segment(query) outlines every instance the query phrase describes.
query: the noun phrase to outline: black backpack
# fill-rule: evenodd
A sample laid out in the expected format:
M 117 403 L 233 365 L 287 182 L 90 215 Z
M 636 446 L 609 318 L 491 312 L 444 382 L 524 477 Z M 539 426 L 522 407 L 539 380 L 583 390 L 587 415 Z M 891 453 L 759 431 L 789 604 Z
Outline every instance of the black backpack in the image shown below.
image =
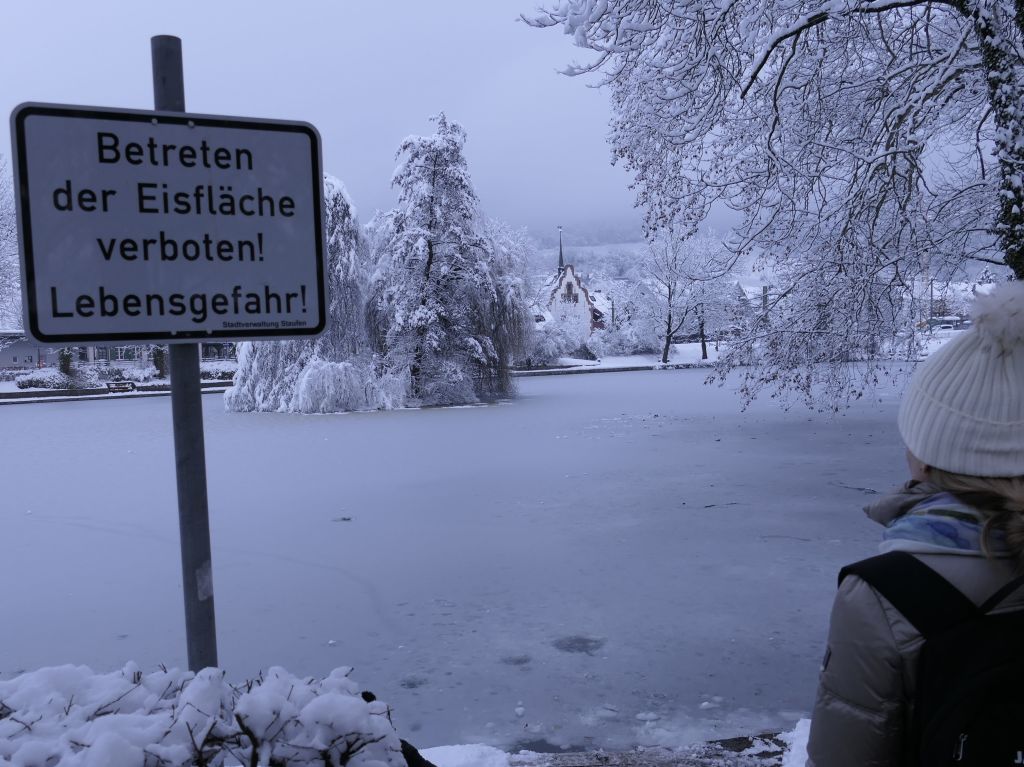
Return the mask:
M 907 722 L 905 765 L 932 767 L 951 765 L 989 767 L 1019 767 L 1024 764 L 1024 610 L 992 615 L 991 610 L 1024 584 L 1024 576 L 1011 581 L 979 607 L 931 568 L 907 552 L 891 552 L 847 566 L 840 572 L 839 581 L 851 573 L 859 576 L 889 600 L 925 638 L 920 654 L 911 720 Z

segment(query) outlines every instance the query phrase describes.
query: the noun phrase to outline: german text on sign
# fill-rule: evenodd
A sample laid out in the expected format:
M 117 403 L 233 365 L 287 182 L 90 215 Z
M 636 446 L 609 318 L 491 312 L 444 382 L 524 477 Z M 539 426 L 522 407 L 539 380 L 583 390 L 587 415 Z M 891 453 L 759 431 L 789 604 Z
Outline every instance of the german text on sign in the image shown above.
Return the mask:
M 324 327 L 322 174 L 318 133 L 308 124 L 162 113 L 26 104 L 12 114 L 12 134 L 15 145 L 27 328 L 40 341 L 69 343 L 94 340 L 172 340 L 313 335 Z

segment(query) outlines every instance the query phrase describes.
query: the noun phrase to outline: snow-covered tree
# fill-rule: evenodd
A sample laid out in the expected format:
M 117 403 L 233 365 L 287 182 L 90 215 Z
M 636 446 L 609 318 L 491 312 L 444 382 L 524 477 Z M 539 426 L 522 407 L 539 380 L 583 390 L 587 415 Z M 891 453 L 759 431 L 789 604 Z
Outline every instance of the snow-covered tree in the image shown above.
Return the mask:
M 316 354 L 323 359 L 338 360 L 355 356 L 367 350 L 367 337 L 365 319 L 366 294 L 369 280 L 370 256 L 369 249 L 356 216 L 356 211 L 341 181 L 332 176 L 325 176 L 326 244 L 328 256 L 328 321 L 324 334 L 316 339 Z
M 528 310 L 528 286 L 526 267 L 536 249 L 525 229 L 516 229 L 496 219 L 488 219 L 484 225 L 484 236 L 491 262 L 490 269 L 494 285 L 493 299 L 481 307 L 491 329 L 491 336 L 498 358 L 505 361 L 499 373 L 504 377 L 501 383 L 501 391 L 507 392 L 511 385 L 507 377 L 509 364 L 520 358 L 528 348 L 533 327 L 533 322 Z
M 20 293 L 20 271 L 13 181 L 10 168 L 4 156 L 0 154 L 0 328 L 18 328 L 22 327 Z
M 716 300 L 721 300 L 710 283 L 721 281 L 730 268 L 731 261 L 721 244 L 713 235 L 684 238 L 668 227 L 653 235 L 642 263 L 646 284 L 647 312 L 660 327 L 661 361 L 667 364 L 673 340 L 690 319 L 696 324 L 703 341 L 705 330 L 706 318 Z
M 695 340 L 701 344 L 701 358 L 705 360 L 709 359 L 708 348 L 709 343 L 713 342 L 717 352 L 721 341 L 735 335 L 743 326 L 743 309 L 745 298 L 739 285 L 726 275 L 696 282 L 691 288 L 689 299 L 690 312 L 687 321 L 683 326 L 682 333 L 688 340 Z
M 736 252 L 754 254 L 772 277 L 772 305 L 757 330 L 734 344 L 733 363 L 757 361 L 762 367 L 747 384 L 795 385 L 805 392 L 823 368 L 809 362 L 876 357 L 904 332 L 914 312 L 912 287 L 926 271 L 931 279 L 948 280 L 970 259 L 1002 264 L 1024 277 L 1024 125 L 1019 110 L 1024 97 L 1024 12 L 1011 0 L 675 0 L 560 0 L 527 21 L 538 26 L 562 26 L 579 46 L 596 52 L 596 58 L 568 71 L 603 73 L 614 111 L 610 140 L 615 155 L 633 175 L 638 204 L 645 210 L 649 231 L 680 220 L 695 229 L 715 203 L 724 203 L 742 215 L 730 241 Z M 830 372 L 832 393 L 855 392 L 876 373 L 863 365 L 861 382 Z
M 237 350 L 239 364 L 233 386 L 225 395 L 226 408 L 233 411 L 286 411 L 321 412 L 332 409 L 374 408 L 380 404 L 372 393 L 376 385 L 370 364 L 354 364 L 350 359 L 367 350 L 364 315 L 368 254 L 353 206 L 341 182 L 328 174 L 324 179 L 325 191 L 328 310 L 326 329 L 323 334 L 313 339 L 239 343 Z M 303 381 L 310 381 L 316 391 L 331 399 L 330 407 L 302 387 Z M 331 372 L 337 373 L 337 384 L 347 390 L 355 388 L 355 394 L 330 391 Z M 316 363 L 315 383 L 305 374 Z M 346 363 L 342 368 L 321 365 Z M 350 408 L 340 407 L 344 403 L 352 404 Z
M 482 221 L 464 153 L 465 131 L 442 113 L 432 118 L 438 128 L 432 136 L 411 136 L 401 143 L 392 184 L 398 191 L 398 205 L 373 221 L 377 267 L 368 314 L 373 338 L 390 371 L 408 376 L 413 397 L 422 403 L 445 404 L 466 402 L 510 393 L 509 365 L 524 334 L 523 291 L 510 271 L 517 250 Z

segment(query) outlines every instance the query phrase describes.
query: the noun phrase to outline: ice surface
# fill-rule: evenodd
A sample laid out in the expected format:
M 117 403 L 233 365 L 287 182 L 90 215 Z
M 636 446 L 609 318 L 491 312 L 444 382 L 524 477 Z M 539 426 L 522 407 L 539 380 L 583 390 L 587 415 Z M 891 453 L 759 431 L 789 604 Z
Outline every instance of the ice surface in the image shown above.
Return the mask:
M 707 371 L 685 370 L 522 378 L 520 400 L 497 406 L 320 416 L 224 413 L 219 395 L 204 397 L 220 663 L 235 682 L 279 664 L 298 676 L 322 676 L 339 665 L 354 665 L 356 678 L 393 706 L 397 731 L 419 747 L 477 742 L 506 748 L 627 747 L 640 743 L 668 745 L 792 726 L 811 706 L 838 566 L 874 552 L 879 533 L 858 509 L 872 494 L 902 481 L 905 468 L 895 426 L 895 391 L 834 417 L 758 402 L 744 414 L 733 391 L 701 385 Z M 134 659 L 143 671 L 186 665 L 169 398 L 17 405 L 0 408 L 4 501 L 0 514 L 3 651 L 0 676 L 67 662 L 111 671 Z

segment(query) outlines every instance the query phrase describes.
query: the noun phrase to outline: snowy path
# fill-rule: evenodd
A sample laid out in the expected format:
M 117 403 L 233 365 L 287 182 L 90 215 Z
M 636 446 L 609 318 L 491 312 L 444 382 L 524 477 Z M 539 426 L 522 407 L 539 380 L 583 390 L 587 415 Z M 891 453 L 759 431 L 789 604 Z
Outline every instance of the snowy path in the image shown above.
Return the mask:
M 420 746 L 482 742 L 508 747 L 668 745 L 790 727 L 810 707 L 837 566 L 873 552 L 878 533 L 858 510 L 870 494 L 902 480 L 902 454 L 895 428 L 895 393 L 834 418 L 758 403 L 744 414 L 731 391 L 701 385 L 705 372 L 685 370 L 524 379 L 517 402 L 489 407 L 328 416 L 228 415 L 214 396 L 205 397 L 220 662 L 238 680 L 272 664 L 318 676 L 344 663 L 357 666 L 353 677 L 395 706 L 399 732 Z M 58 403 L 0 409 L 4 502 L 1 513 L 0 675 L 69 661 L 109 670 L 132 658 L 143 665 L 185 665 L 169 400 L 155 399 Z

